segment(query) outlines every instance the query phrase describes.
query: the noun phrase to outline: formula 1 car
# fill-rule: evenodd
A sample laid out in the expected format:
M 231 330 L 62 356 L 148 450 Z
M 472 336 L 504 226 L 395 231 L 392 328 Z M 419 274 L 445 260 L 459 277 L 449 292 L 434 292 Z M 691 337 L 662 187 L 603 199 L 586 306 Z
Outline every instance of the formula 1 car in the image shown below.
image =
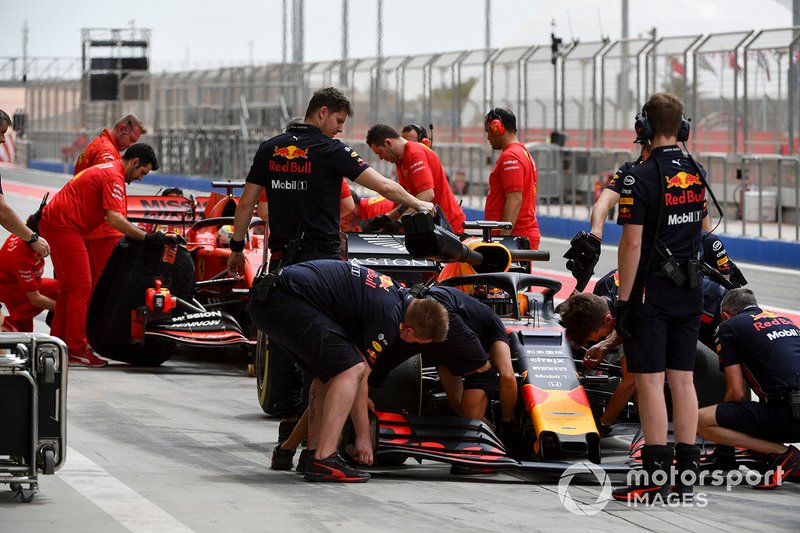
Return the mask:
M 505 223 L 482 221 L 467 223 L 464 228 L 482 230 L 482 238 L 469 238 L 462 243 L 450 233 L 436 226 L 427 214 L 418 213 L 404 218 L 405 244 L 411 256 L 446 262 L 435 283 L 461 288 L 488 305 L 503 319 L 508 330 L 513 364 L 520 384 L 515 432 L 500 439 L 486 422 L 453 416 L 434 369 L 424 367 L 424 362 L 415 357 L 394 370 L 382 388 L 371 392 L 376 408 L 376 455 L 380 461 L 398 462 L 408 457 L 433 460 L 468 467 L 561 472 L 569 466 L 565 460 L 587 459 L 597 464 L 601 462 L 600 439 L 584 385 L 593 381 L 607 382 L 607 377 L 579 376 L 568 344 L 554 311 L 553 296 L 562 288 L 559 281 L 530 273 L 531 261 L 549 259 L 549 253 L 524 249 L 527 243 L 518 238 L 493 239 L 491 231 L 505 227 Z M 417 382 L 417 402 L 400 405 L 398 398 L 407 398 L 413 394 L 397 395 L 398 390 L 414 389 Z M 627 465 L 602 465 L 609 472 L 627 472 Z M 487 421 L 495 419 L 497 404 L 493 403 L 487 413 Z M 421 380 L 414 379 L 414 368 L 418 369 Z
M 215 193 L 199 202 L 193 198 L 175 197 L 130 197 L 129 202 L 129 219 L 142 225 L 147 231 L 166 231 L 172 236 L 165 245 L 149 245 L 124 238 L 118 243 L 94 291 L 87 321 L 87 333 L 93 349 L 105 357 L 141 365 L 158 365 L 169 359 L 177 347 L 217 349 L 238 346 L 251 356 L 256 335 L 246 311 L 247 293 L 258 268 L 264 259 L 264 222 L 255 218 L 250 226 L 245 246 L 246 270 L 241 280 L 228 277 L 226 267 L 237 199 L 230 193 L 234 187 L 242 187 L 241 183 L 215 182 L 211 185 L 228 188 L 227 195 Z M 201 216 L 196 209 L 204 203 L 206 207 Z

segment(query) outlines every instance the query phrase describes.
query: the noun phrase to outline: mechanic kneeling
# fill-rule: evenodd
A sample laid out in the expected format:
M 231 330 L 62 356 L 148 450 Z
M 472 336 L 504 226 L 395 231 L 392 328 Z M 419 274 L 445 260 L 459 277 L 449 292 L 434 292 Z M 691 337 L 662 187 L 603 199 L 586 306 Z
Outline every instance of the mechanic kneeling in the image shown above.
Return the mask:
M 257 284 L 250 302 L 250 313 L 255 324 L 272 339 L 277 339 L 313 377 L 310 393 L 308 450 L 314 450 L 313 458 L 305 468 L 305 479 L 309 481 L 366 482 L 371 475 L 347 465 L 337 452 L 337 444 L 347 415 L 351 412 L 356 433 L 353 459 L 362 464 L 372 464 L 373 454 L 367 411 L 367 369 L 397 340 L 424 343 L 446 339 L 448 329 L 447 312 L 438 302 L 428 299 L 407 299 L 390 278 L 373 270 L 337 260 L 319 260 L 296 264 L 275 271 Z
M 740 288 L 731 291 L 722 299 L 721 309 L 723 322 L 717 331 L 717 350 L 727 386 L 723 403 L 701 409 L 699 413 L 698 434 L 719 444 L 741 447 L 770 455 L 770 464 L 766 479 L 754 488 L 773 489 L 800 469 L 800 450 L 794 446 L 786 446 L 781 443 L 800 441 L 800 393 L 797 382 L 800 375 L 800 328 L 789 319 L 781 315 L 763 310 L 759 307 L 753 292 L 748 289 Z M 746 383 L 759 397 L 760 402 L 746 401 Z

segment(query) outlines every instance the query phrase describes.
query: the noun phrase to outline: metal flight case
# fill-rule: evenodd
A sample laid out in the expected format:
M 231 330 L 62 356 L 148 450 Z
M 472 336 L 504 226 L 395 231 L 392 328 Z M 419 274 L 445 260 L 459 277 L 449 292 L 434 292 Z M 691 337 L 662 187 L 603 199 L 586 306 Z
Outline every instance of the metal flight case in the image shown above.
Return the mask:
M 67 347 L 59 338 L 37 333 L 0 333 L 0 483 L 8 483 L 15 496 L 25 503 L 31 502 L 38 491 L 38 473 L 50 475 L 60 468 L 66 458 L 66 402 L 67 380 Z

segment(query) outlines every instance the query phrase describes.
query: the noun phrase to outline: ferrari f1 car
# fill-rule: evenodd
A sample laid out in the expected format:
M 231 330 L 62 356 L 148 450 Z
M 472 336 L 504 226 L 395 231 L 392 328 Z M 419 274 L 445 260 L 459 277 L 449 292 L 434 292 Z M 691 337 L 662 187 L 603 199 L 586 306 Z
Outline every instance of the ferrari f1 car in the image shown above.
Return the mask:
M 257 218 L 251 223 L 245 245 L 246 271 L 241 280 L 228 277 L 226 267 L 237 199 L 231 193 L 232 188 L 241 187 L 242 183 L 214 182 L 214 186 L 228 188 L 227 194 L 212 193 L 209 198 L 197 200 L 180 196 L 129 197 L 129 218 L 149 231 L 167 231 L 167 242 L 163 244 L 148 244 L 123 238 L 119 241 L 94 291 L 87 321 L 87 334 L 93 349 L 105 357 L 141 365 L 158 365 L 169 359 L 178 347 L 216 349 L 237 346 L 250 353 L 257 337 L 246 310 L 248 290 L 265 255 L 264 246 L 264 222 Z M 206 207 L 201 216 L 196 208 L 204 203 Z

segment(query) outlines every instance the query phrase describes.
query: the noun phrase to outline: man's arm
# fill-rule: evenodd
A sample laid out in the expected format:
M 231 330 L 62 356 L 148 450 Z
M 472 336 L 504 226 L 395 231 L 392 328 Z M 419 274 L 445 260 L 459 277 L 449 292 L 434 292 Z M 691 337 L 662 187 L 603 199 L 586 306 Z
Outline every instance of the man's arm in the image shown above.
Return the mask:
M 724 367 L 724 372 L 726 383 L 726 389 L 723 401 L 738 402 L 746 401 L 746 387 L 741 365 L 737 364 Z
M 643 225 L 631 224 L 626 224 L 623 227 L 618 250 L 618 268 L 620 284 L 618 294 L 618 300 L 627 301 L 631 294 L 641 255 L 641 249 L 643 229 Z
M 106 218 L 110 225 L 125 235 L 135 240 L 143 241 L 146 236 L 146 232 L 142 229 L 134 225 L 125 218 L 120 212 L 111 210 L 106 210 Z
M 608 217 L 610 210 L 619 202 L 620 194 L 610 189 L 606 188 L 601 193 L 598 199 L 595 203 L 592 208 L 590 219 L 591 226 L 590 233 L 601 239 L 602 239 L 604 224 Z
M 371 167 L 365 170 L 354 180 L 359 184 L 376 192 L 388 199 L 398 204 L 407 206 L 419 211 L 433 211 L 433 205 L 429 202 L 420 200 L 410 194 L 397 183 L 384 177 Z
M 369 367 L 367 366 L 366 372 L 359 385 L 350 415 L 354 426 L 355 434 L 355 444 L 353 454 L 353 458 L 357 463 L 369 465 L 373 463 L 373 454 L 369 423 L 369 406 L 368 385 Z
M 261 194 L 263 187 L 254 183 L 246 182 L 241 196 L 235 212 L 234 221 L 234 234 L 233 239 L 239 241 L 243 240 L 246 234 L 253 215 L 253 210 L 257 203 Z M 243 252 L 239 252 L 231 251 L 227 264 L 227 269 L 230 276 L 238 278 L 243 270 L 245 260 Z
M 24 241 L 29 241 L 32 237 L 34 232 L 29 228 L 25 224 L 5 200 L 4 195 L 0 193 L 0 223 L 4 228 Z M 48 243 L 42 236 L 37 241 L 29 246 L 42 257 L 47 257 L 50 253 L 50 248 Z
M 513 230 L 513 226 L 516 223 L 522 203 L 522 192 L 520 191 L 506 193 L 503 214 L 503 220 L 512 223 L 512 230 L 500 230 L 499 235 L 511 235 Z
M 44 295 L 43 295 L 37 290 L 34 291 L 26 292 L 26 294 L 31 304 L 41 309 L 50 310 L 55 310 L 56 301 Z
M 403 215 L 412 213 L 415 211 L 402 205 L 399 205 L 386 215 L 393 220 L 399 220 Z M 430 188 L 419 192 L 416 196 L 419 200 L 432 203 L 434 198 L 434 190 Z

